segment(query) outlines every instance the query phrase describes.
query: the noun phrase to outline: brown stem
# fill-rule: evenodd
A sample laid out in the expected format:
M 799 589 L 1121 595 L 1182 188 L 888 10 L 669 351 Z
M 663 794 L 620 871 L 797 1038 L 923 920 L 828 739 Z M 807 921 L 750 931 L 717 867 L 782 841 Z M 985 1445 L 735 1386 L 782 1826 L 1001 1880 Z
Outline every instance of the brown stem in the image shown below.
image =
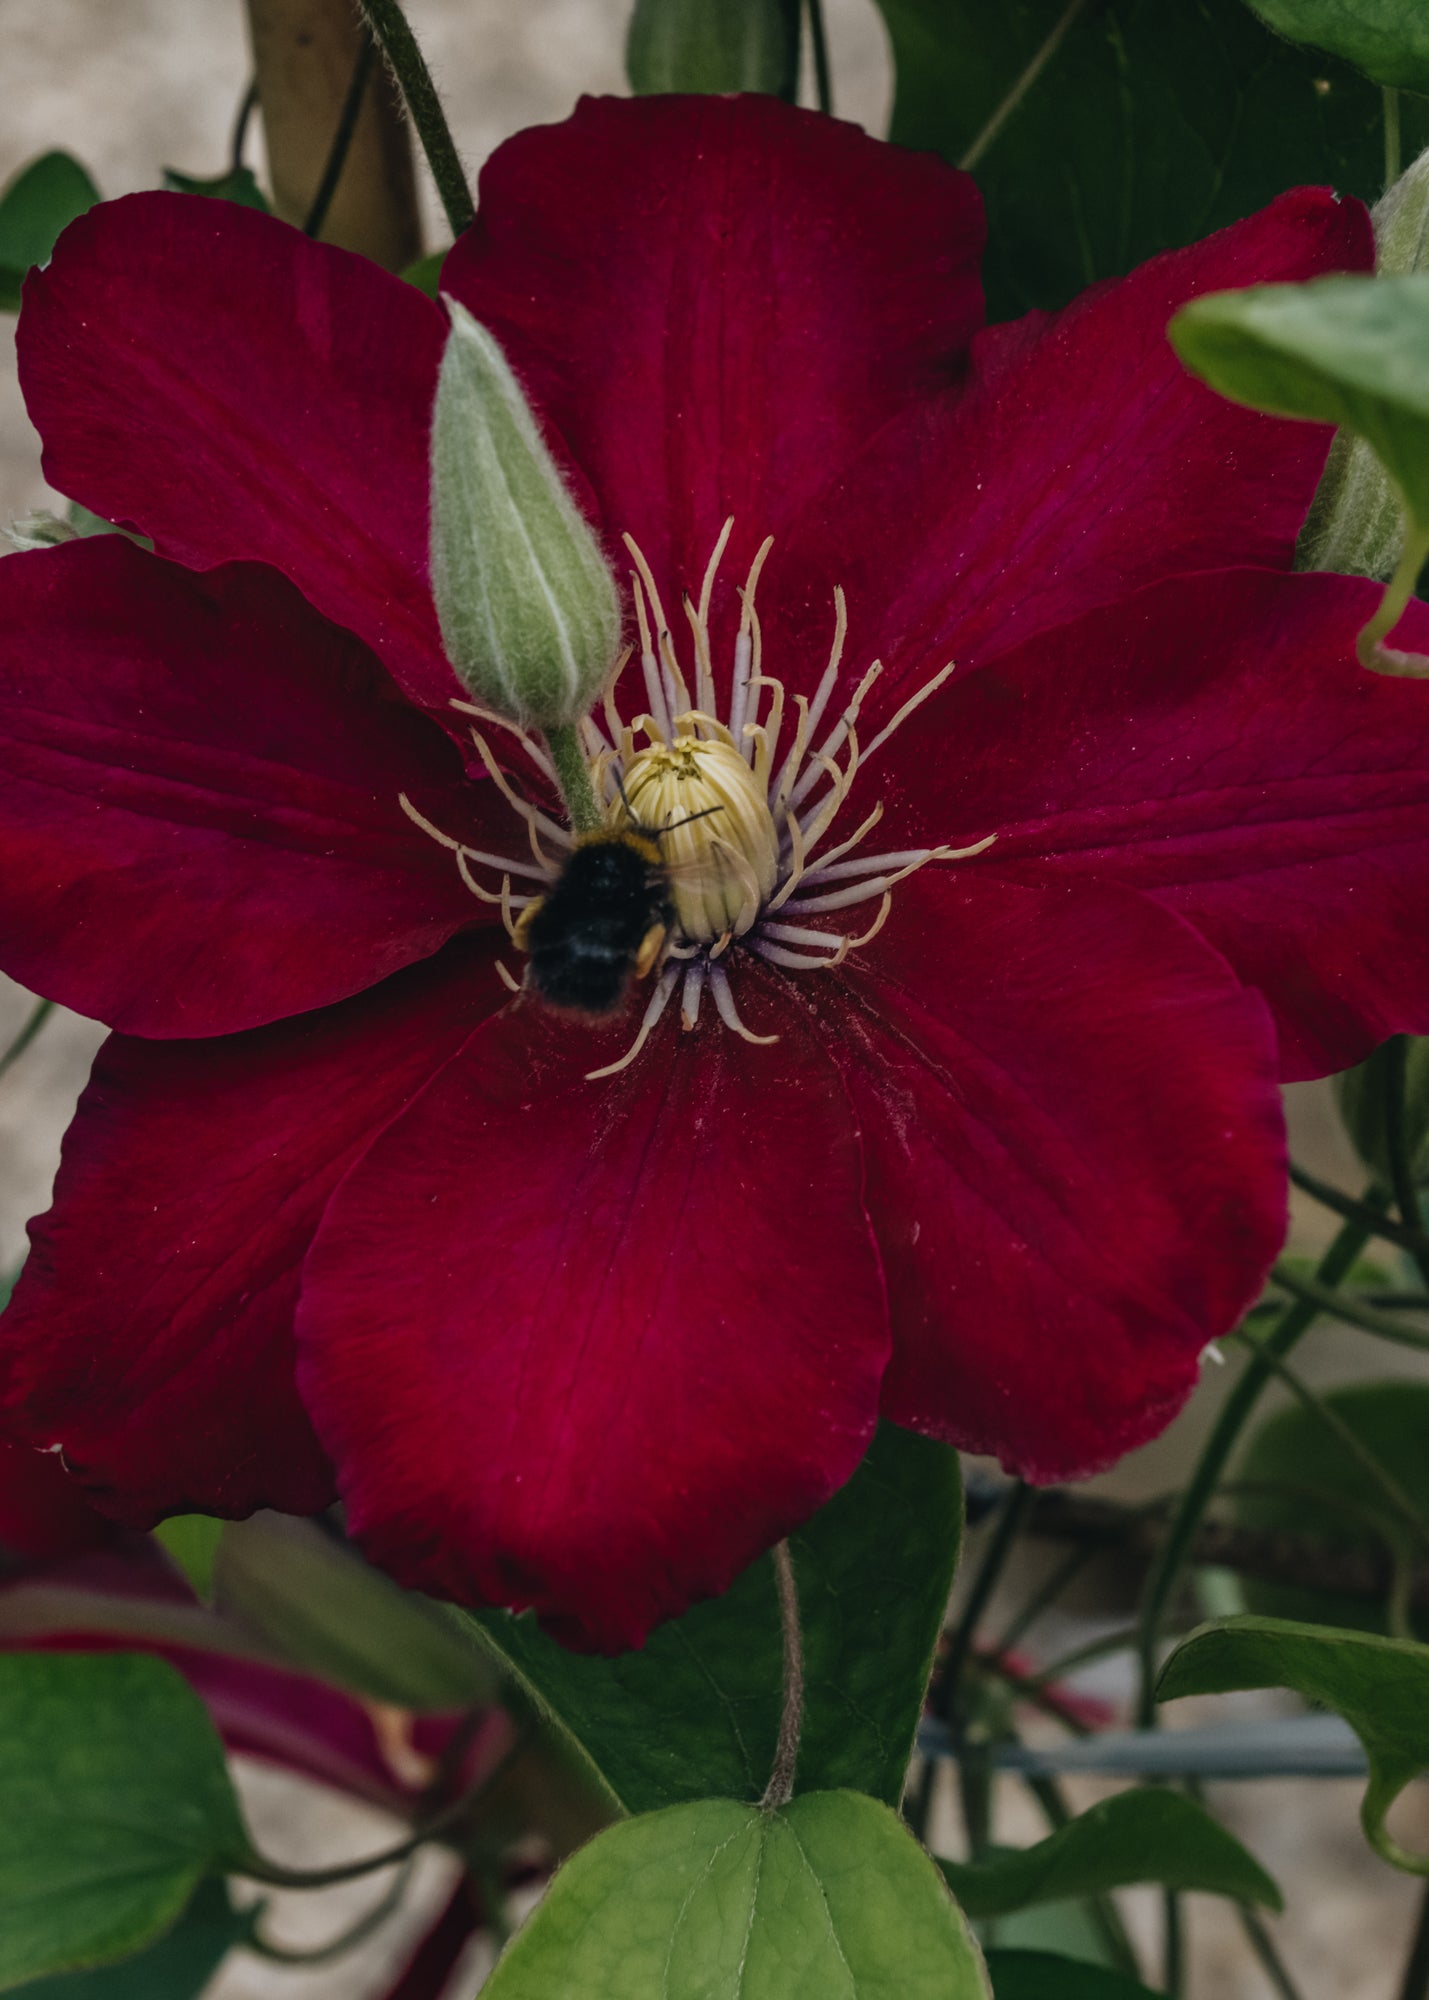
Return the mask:
M 312 211 L 367 35 L 353 0 L 245 0 L 275 205 L 282 217 L 301 225 Z M 384 66 L 374 64 L 340 177 L 334 189 L 321 230 L 322 239 L 362 253 L 391 270 L 401 270 L 422 254 L 411 136 L 399 95 Z
M 1191 1548 L 1191 1561 L 1279 1583 L 1382 1603 L 1394 1585 L 1394 1565 L 1388 1553 L 1374 1547 L 1329 1543 L 1316 1537 L 1213 1520 L 1203 1523 Z M 1121 1551 L 1148 1560 L 1165 1541 L 1165 1522 L 1152 1511 L 1126 1508 L 1110 1500 L 1053 1489 L 1040 1494 L 1026 1530 L 1032 1537 Z M 1429 1613 L 1429 1564 L 1414 1565 L 1409 1603 L 1414 1610 Z
M 771 1549 L 779 1602 L 783 1643 L 783 1693 L 781 1722 L 771 1774 L 760 1804 L 765 1811 L 779 1811 L 792 1799 L 802 1724 L 804 1685 L 802 1641 L 796 1580 L 788 1543 L 782 1540 Z

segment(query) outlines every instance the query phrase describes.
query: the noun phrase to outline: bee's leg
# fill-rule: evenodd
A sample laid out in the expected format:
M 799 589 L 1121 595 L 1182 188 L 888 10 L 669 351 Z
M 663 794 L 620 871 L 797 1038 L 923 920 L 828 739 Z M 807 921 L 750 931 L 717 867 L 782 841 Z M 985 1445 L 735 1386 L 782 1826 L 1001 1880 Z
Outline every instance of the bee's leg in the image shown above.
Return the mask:
M 544 906 L 545 897 L 537 897 L 524 908 L 516 919 L 512 931 L 512 942 L 520 952 L 529 952 L 529 934 L 533 921 Z
M 646 933 L 638 950 L 635 962 L 635 975 L 642 980 L 656 965 L 664 948 L 668 934 L 665 924 L 657 921 Z

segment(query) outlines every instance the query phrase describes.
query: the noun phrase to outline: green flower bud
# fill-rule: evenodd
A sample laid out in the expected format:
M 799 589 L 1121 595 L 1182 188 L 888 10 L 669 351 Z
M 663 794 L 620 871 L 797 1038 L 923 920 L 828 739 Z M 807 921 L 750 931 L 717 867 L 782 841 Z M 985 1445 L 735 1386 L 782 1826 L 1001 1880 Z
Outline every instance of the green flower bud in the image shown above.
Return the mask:
M 1337 435 L 1297 546 L 1296 567 L 1301 570 L 1326 570 L 1387 580 L 1395 570 L 1404 544 L 1404 515 L 1398 492 L 1372 447 L 1363 439 L 1343 429 Z M 1401 276 L 1429 269 L 1429 154 L 1426 150 L 1388 190 L 1372 212 L 1376 246 L 1376 275 Z
M 495 338 L 456 302 L 446 298 L 452 324 L 438 378 L 431 448 L 431 569 L 433 593 L 446 652 L 460 681 L 483 705 L 521 724 L 545 730 L 574 722 L 590 709 L 617 658 L 621 612 L 615 583 L 597 542 L 549 453 L 529 406 Z

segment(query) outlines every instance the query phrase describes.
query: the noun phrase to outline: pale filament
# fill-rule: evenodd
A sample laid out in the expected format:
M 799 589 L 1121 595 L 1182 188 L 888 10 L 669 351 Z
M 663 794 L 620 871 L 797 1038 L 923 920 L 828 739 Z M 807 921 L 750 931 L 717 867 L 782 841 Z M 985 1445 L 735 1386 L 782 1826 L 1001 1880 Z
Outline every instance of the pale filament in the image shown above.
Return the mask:
M 750 1043 L 772 1043 L 778 1036 L 756 1034 L 741 1020 L 726 965 L 736 942 L 790 972 L 833 969 L 876 936 L 888 919 L 896 886 L 928 864 L 969 860 L 991 847 L 995 834 L 961 847 L 942 845 L 865 854 L 862 845 L 884 814 L 875 801 L 852 833 L 824 846 L 863 769 L 903 723 L 947 681 L 955 666 L 948 663 L 910 696 L 865 746 L 858 739 L 862 706 L 884 669 L 877 660 L 866 669 L 819 740 L 841 677 L 849 624 L 844 591 L 835 586 L 833 633 L 827 662 L 812 696 L 793 695 L 796 722 L 781 756 L 787 694 L 782 680 L 763 671 L 763 638 L 755 593 L 774 540 L 762 541 L 742 586 L 726 719 L 720 719 L 710 626 L 714 589 L 734 524 L 726 519 L 704 573 L 697 601 L 681 594 L 692 649 L 692 674 L 686 679 L 650 566 L 636 542 L 626 535 L 638 643 L 624 650 L 601 695 L 599 721 L 593 712 L 580 725 L 593 787 L 615 825 L 622 822 L 625 776 L 646 749 L 670 749 L 682 740 L 722 745 L 742 756 L 763 793 L 778 841 L 775 888 L 765 896 L 749 858 L 712 825 L 709 838 L 738 897 L 724 906 L 725 929 L 717 936 L 670 934 L 657 961 L 657 975 L 632 1045 L 619 1060 L 589 1073 L 593 1080 L 615 1075 L 635 1061 L 678 990 L 682 1029 L 695 1029 L 707 990 L 724 1026 Z M 533 860 L 514 860 L 473 848 L 436 828 L 402 795 L 401 808 L 421 830 L 452 854 L 463 883 L 482 902 L 499 905 L 504 926 L 515 943 L 520 933 L 516 918 L 541 892 L 513 893 L 512 878 L 553 884 L 574 844 L 573 835 L 513 787 L 477 728 L 471 737 L 489 776 L 525 826 Z M 459 711 L 516 735 L 543 781 L 555 784 L 550 756 L 536 737 L 474 703 L 454 702 Z M 857 935 L 779 919 L 828 915 L 877 899 L 872 925 Z M 637 651 L 645 707 L 631 717 L 621 713 L 618 680 Z M 493 870 L 500 887 L 488 889 L 471 871 Z M 524 990 L 499 960 L 497 972 L 512 992 Z

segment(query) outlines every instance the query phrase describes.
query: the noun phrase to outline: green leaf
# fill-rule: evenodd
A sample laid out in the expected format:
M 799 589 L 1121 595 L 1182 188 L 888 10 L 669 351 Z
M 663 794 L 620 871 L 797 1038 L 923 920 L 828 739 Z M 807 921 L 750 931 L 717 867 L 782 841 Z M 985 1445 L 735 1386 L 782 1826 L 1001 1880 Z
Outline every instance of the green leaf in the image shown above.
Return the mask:
M 233 1910 L 224 1882 L 213 1878 L 201 1884 L 184 1914 L 171 1931 L 143 1953 L 114 1965 L 76 1973 L 66 1973 L 26 1984 L 18 1990 L 23 2000 L 197 2000 L 228 1951 L 251 1936 L 255 1912 Z
M 890 137 L 906 145 L 934 148 L 956 164 L 967 158 L 987 200 L 990 245 L 984 270 L 991 318 L 1005 318 L 1034 306 L 1057 307 L 1095 279 L 1120 274 L 1168 246 L 1188 243 L 1261 207 L 1295 183 L 1320 184 L 1373 201 L 1381 192 L 1385 170 L 1382 92 L 1352 68 L 1280 40 L 1236 0 L 1099 0 L 1076 11 L 1063 0 L 880 0 L 894 46 L 898 82 Z M 1407 157 L 1429 143 L 1429 107 L 1416 99 L 1402 105 L 1403 143 Z
M 222 1520 L 195 1514 L 172 1517 L 160 1523 L 153 1531 L 155 1538 L 184 1574 L 197 1596 L 205 1602 L 211 1598 L 214 1561 L 225 1524 Z
M 246 1866 L 250 1851 L 217 1736 L 199 1699 L 170 1665 L 145 1655 L 34 1653 L 0 1657 L 0 1910 L 0 1989 L 49 1973 L 101 1964 L 144 1948 L 174 1924 L 204 1874 Z
M 1398 1867 L 1417 1874 L 1429 1874 L 1429 1857 L 1410 1854 L 1390 1836 L 1384 1824 L 1387 1812 L 1406 1784 L 1429 1767 L 1429 1648 L 1410 1642 L 1265 1618 L 1244 1617 L 1200 1629 L 1169 1657 L 1158 1681 L 1157 1700 L 1262 1687 L 1285 1687 L 1342 1715 L 1362 1741 L 1371 1773 L 1361 1812 L 1365 1834 L 1378 1853 Z
M 1309 44 L 1350 62 L 1380 84 L 1429 93 L 1429 17 L 1421 0 L 1247 0 L 1257 14 L 1274 30 L 1295 42 Z
M 1184 363 L 1224 396 L 1256 409 L 1347 427 L 1367 440 L 1394 479 L 1418 527 L 1429 530 L 1429 272 L 1387 277 L 1343 276 L 1205 295 L 1191 302 L 1170 322 L 1169 337 Z
M 169 168 L 163 169 L 163 186 L 170 191 L 224 200 L 265 213 L 271 213 L 270 205 L 261 190 L 251 169 L 241 166 L 214 177 L 193 177 Z
M 59 234 L 68 224 L 100 200 L 99 192 L 85 169 L 68 154 L 52 150 L 24 167 L 0 192 L 0 309 L 17 310 L 20 303 L 20 288 L 28 268 L 48 260 Z
M 1313 1411 L 1298 1403 L 1274 1413 L 1255 1430 L 1236 1468 L 1237 1489 L 1231 1501 L 1236 1520 L 1249 1527 L 1313 1538 L 1339 1550 L 1358 1548 L 1382 1560 L 1387 1547 L 1407 1566 L 1418 1554 L 1418 1538 L 1388 1504 L 1383 1490 L 1367 1468 Z M 1429 1433 L 1429 1383 L 1398 1380 L 1355 1384 L 1321 1393 L 1321 1400 L 1364 1445 L 1415 1505 L 1429 1518 L 1429 1460 L 1423 1445 Z M 1340 1596 L 1257 1578 L 1243 1578 L 1240 1587 L 1245 1605 L 1255 1613 L 1378 1632 L 1386 1631 L 1386 1608 L 1360 1598 Z M 1261 1491 L 1239 1490 L 1245 1485 L 1283 1489 Z M 1419 1636 L 1429 1638 L 1429 1619 Z
M 403 280 L 413 285 L 427 296 L 435 299 L 439 296 L 441 271 L 449 251 L 449 246 L 427 254 L 405 268 L 400 274 Z
M 778 95 L 792 101 L 797 87 L 800 39 L 800 0 L 644 0 L 636 0 L 627 35 L 626 66 L 631 88 L 637 94 L 668 92 L 716 93 L 749 91 Z
M 1392 1043 L 1384 1043 L 1365 1062 L 1335 1078 L 1335 1091 L 1342 1119 L 1360 1157 L 1384 1185 L 1392 1184 L 1386 1129 L 1387 1093 L 1386 1073 L 1392 1057 Z M 1405 1064 L 1405 1133 L 1411 1166 L 1416 1181 L 1429 1183 L 1429 1037 L 1408 1037 Z
M 985 1956 L 995 2000 L 1157 2000 L 1150 1990 L 1123 1973 L 1051 1953 L 1014 1950 L 992 1950 Z
M 855 1478 L 790 1541 L 800 1598 L 806 1669 L 805 1713 L 798 1771 L 800 1789 L 856 1788 L 895 1805 L 899 1799 L 956 1560 L 962 1519 L 957 1456 L 945 1447 L 885 1425 Z M 494 1612 L 471 1616 L 526 1686 L 570 1731 L 618 1801 L 636 1813 L 707 1795 L 757 1799 L 768 1779 L 779 1725 L 782 1646 L 771 1562 L 765 1557 L 739 1578 L 729 1593 L 656 1630 L 642 1650 L 609 1660 L 571 1654 L 541 1633 L 532 1619 Z
M 726 1800 L 705 1800 L 623 1822 L 598 1836 L 559 1871 L 542 1903 L 500 1960 L 483 1991 L 484 2000 L 542 2000 L 579 1993 L 581 2000 L 885 2000 L 986 2000 L 989 1991 L 977 1947 L 928 1857 L 889 1809 L 857 1793 L 808 1793 L 776 1814 Z
M 246 1520 L 226 1523 L 214 1562 L 212 1582 L 216 1602 L 297 1666 L 355 1694 L 427 1712 L 448 1711 L 494 1700 L 498 1687 L 485 1650 L 446 1611 L 418 1593 L 406 1591 L 364 1562 L 357 1552 L 313 1521 L 262 1511 Z
M 1004 1852 L 994 1859 L 975 1863 L 938 1862 L 966 1914 L 976 1919 L 997 1916 L 1031 1905 L 1092 1896 L 1135 1883 L 1158 1883 L 1176 1889 L 1222 1895 L 1279 1909 L 1282 1905 L 1278 1887 L 1242 1845 L 1193 1800 L 1181 1793 L 1151 1789 L 1123 1792 L 1095 1806 L 1029 1849 Z

